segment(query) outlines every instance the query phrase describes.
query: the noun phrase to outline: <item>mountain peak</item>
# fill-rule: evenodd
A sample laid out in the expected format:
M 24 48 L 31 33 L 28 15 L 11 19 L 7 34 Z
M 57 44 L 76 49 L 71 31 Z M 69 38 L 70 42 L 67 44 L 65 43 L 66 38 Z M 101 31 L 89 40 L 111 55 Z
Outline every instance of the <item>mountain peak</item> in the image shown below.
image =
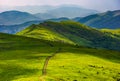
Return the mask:
M 8 11 L 0 13 L 0 24 L 3 25 L 8 25 L 21 24 L 25 22 L 36 20 L 40 20 L 40 18 L 38 18 L 35 16 L 29 13 L 25 12 L 18 11 L 14 10 L 10 11 Z
M 15 10 L 10 10 L 12 11 L 7 11 L 0 13 L 1 14 L 8 14 L 15 13 L 13 14 L 21 13 L 25 13 L 29 14 L 27 12 L 23 12 Z
M 120 21 L 119 23 L 120 19 L 120 10 L 117 10 L 113 11 L 109 11 L 102 13 L 90 15 L 86 17 L 82 17 L 84 18 L 77 20 L 80 22 L 92 27 L 101 28 L 112 28 L 110 29 L 120 28 Z

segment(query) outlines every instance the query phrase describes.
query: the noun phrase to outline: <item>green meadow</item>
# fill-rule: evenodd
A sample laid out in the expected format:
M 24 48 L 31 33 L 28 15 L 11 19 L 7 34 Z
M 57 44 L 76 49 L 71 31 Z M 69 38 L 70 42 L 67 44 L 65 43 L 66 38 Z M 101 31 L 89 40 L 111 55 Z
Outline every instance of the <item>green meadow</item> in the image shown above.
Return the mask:
M 52 58 L 49 62 L 47 73 L 47 75 L 46 80 L 55 81 L 119 81 L 120 79 L 120 59 L 120 54 L 119 52 L 111 51 L 102 50 L 98 50 L 87 48 L 63 48 L 62 51 Z
M 46 57 L 49 56 L 54 53 L 57 49 L 57 46 L 56 48 L 52 47 L 46 42 L 44 41 L 31 38 L 22 37 L 18 36 L 18 37 L 13 35 L 1 34 L 0 35 L 0 81 L 38 81 L 40 76 L 42 75 L 42 70 L 44 63 Z
M 17 33 L 17 35 L 12 35 L 0 33 L 0 81 L 120 81 L 120 51 L 119 45 L 120 41 L 119 36 L 118 37 L 119 32 L 117 32 L 117 36 L 113 33 L 108 33 L 114 31 L 92 29 L 81 24 L 79 24 L 75 22 L 67 21 L 69 22 L 63 22 L 59 23 L 53 22 L 46 22 L 39 25 L 33 25 L 20 32 Z M 92 44 L 95 42 L 97 44 Z M 42 71 L 44 70 L 45 72 Z
M 32 38 L 3 34 L 1 34 L 1 38 L 0 61 L 0 81 L 119 81 L 120 79 L 120 56 L 120 52 L 113 51 L 107 50 L 101 50 L 88 48 L 82 47 L 73 47 L 70 45 L 59 44 L 47 41 L 40 40 Z M 46 70 L 47 74 L 46 75 L 42 75 L 42 71 L 45 61 L 45 60 L 48 56 L 52 56 L 52 54 L 56 52 L 60 47 L 61 49 L 62 50 L 50 59 Z

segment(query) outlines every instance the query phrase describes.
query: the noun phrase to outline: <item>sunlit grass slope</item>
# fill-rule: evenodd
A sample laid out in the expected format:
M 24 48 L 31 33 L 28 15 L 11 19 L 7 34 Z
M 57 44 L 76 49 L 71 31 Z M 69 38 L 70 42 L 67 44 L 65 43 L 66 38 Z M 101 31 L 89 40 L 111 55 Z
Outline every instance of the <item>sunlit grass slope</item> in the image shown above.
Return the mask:
M 12 35 L 4 34 L 0 33 L 0 81 L 39 81 L 43 80 L 48 81 L 93 81 L 115 81 L 120 80 L 120 52 L 113 51 L 107 50 L 102 50 L 94 49 L 83 47 L 70 45 L 59 41 L 60 42 L 55 42 L 39 39 L 32 38 L 14 35 Z M 42 71 L 45 60 L 47 57 L 52 55 L 60 48 L 62 49 L 54 56 L 49 60 L 47 70 L 47 75 L 42 77 Z
M 58 33 L 53 31 L 50 29 L 43 27 L 45 26 L 37 25 L 31 25 L 31 26 L 22 31 L 18 32 L 17 35 L 24 35 L 24 36 L 36 38 L 41 39 L 53 41 L 59 41 L 73 44 L 75 43 L 73 42 L 64 36 Z
M 111 32 L 112 34 L 116 34 L 120 35 L 120 29 L 102 29 L 102 31 L 107 32 Z
M 118 52 L 107 50 L 101 50 L 86 48 L 63 48 L 62 51 L 52 58 L 49 62 L 49 63 L 47 71 L 47 76 L 45 77 L 46 81 L 119 81 L 120 79 L 120 52 Z
M 48 81 L 119 81 L 120 79 L 120 52 L 107 50 L 97 49 L 88 48 L 82 46 L 89 46 L 97 48 L 105 48 L 109 49 L 118 50 L 120 49 L 120 41 L 116 35 L 116 37 L 110 36 L 114 34 L 120 35 L 119 34 L 112 31 L 108 31 L 113 33 L 112 34 L 106 33 L 100 30 L 94 29 L 91 28 L 73 21 L 55 22 L 48 21 L 37 25 L 32 25 L 24 30 L 16 34 L 19 34 L 17 35 L 12 35 L 0 33 L 0 81 L 39 81 L 43 80 Z M 42 74 L 42 70 L 44 65 L 45 60 L 48 56 L 52 56 L 55 52 L 57 54 L 56 55 L 51 58 L 48 63 L 47 68 L 47 74 L 41 78 Z M 61 48 L 61 50 L 57 53 L 56 52 L 56 51 Z M 74 44 L 79 44 L 75 46 L 74 45 Z
M 43 66 L 44 65 L 44 61 L 46 58 L 47 57 L 53 54 L 59 47 L 59 46 L 64 45 L 55 43 L 54 44 L 48 41 L 42 40 L 31 38 L 19 36 L 4 34 L 0 33 L 0 81 L 39 81 L 39 79 L 41 75 Z
M 101 31 L 112 36 L 112 37 L 120 39 L 120 29 L 101 29 Z

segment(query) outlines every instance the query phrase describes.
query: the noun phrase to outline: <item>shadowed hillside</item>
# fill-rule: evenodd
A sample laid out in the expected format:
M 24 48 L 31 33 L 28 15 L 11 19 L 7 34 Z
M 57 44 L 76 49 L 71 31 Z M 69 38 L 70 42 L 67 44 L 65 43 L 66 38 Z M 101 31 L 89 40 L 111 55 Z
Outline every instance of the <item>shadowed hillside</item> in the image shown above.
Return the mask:
M 18 33 L 18 35 L 22 35 L 26 36 L 31 37 L 42 39 L 46 39 L 58 41 L 58 40 L 62 40 L 62 37 L 79 45 L 91 47 L 98 48 L 103 48 L 116 50 L 120 50 L 120 40 L 116 38 L 114 38 L 111 36 L 103 32 L 102 32 L 99 30 L 91 28 L 79 23 L 71 21 L 68 21 L 56 22 L 47 21 L 38 25 L 33 25 Z M 69 42 L 64 40 L 63 40 L 65 42 Z M 60 38 L 58 37 L 63 36 Z M 53 34 L 50 34 L 51 33 Z

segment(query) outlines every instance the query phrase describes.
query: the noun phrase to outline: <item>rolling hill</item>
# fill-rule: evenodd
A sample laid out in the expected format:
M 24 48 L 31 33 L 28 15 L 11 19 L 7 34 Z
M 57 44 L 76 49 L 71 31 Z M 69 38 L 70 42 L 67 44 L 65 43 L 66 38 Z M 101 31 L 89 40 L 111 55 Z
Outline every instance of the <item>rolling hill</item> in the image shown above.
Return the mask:
M 0 25 L 10 25 L 21 24 L 25 22 L 37 20 L 40 20 L 40 18 L 38 18 L 33 15 L 26 12 L 14 11 L 8 11 L 0 13 Z
M 59 41 L 69 43 L 73 43 L 73 42 L 64 36 L 47 28 L 46 28 L 43 26 L 38 26 L 33 24 L 32 26 L 31 24 L 31 26 L 27 28 L 22 31 L 18 32 L 17 35 L 24 35 L 24 36 L 36 38 L 41 39 L 52 41 Z
M 97 28 L 108 28 L 113 29 L 120 28 L 120 10 L 116 10 L 114 11 L 108 11 L 103 13 L 91 15 L 81 18 L 78 20 L 77 21 L 81 23 L 84 23 L 86 25 Z
M 64 45 L 69 47 L 70 45 L 65 44 L 58 42 L 60 43 L 55 42 L 51 42 L 44 40 L 37 39 L 25 37 L 23 36 L 10 35 L 8 34 L 0 33 L 0 81 L 21 81 L 38 81 L 40 76 L 42 75 L 42 67 L 43 69 L 44 62 L 47 57 L 52 55 L 60 47 L 64 47 Z M 48 50 L 45 50 L 46 49 Z
M 43 79 L 45 79 L 47 81 L 79 81 L 119 81 L 120 79 L 120 68 L 119 70 L 120 64 L 120 60 L 118 59 L 120 55 L 120 52 L 102 50 L 86 48 L 79 47 L 81 48 L 64 48 L 58 53 L 53 57 L 51 59 L 49 62 L 47 71 L 47 75 L 42 78 Z
M 25 12 L 15 11 L 7 11 L 0 14 L 0 32 L 4 32 L 0 34 L 0 81 L 120 81 L 120 29 L 116 29 L 120 27 L 120 10 L 112 11 L 104 12 L 106 13 L 95 14 L 97 11 L 89 9 L 82 8 L 78 6 L 67 6 L 64 5 L 60 6 L 18 6 L 14 9 L 25 11 L 28 11 L 33 13 L 40 12 L 40 13 L 33 15 Z M 0 7 L 0 11 L 2 11 L 1 5 Z M 91 16 L 83 17 L 87 15 Z M 112 29 L 106 29 L 110 27 Z M 44 19 L 45 20 L 41 20 L 41 18 Z M 95 28 L 88 27 L 90 26 Z M 73 18 L 72 20 L 69 18 Z M 95 15 L 89 15 L 93 14 Z
M 45 39 L 55 41 L 61 41 L 65 42 L 71 41 L 76 44 L 78 45 L 91 47 L 96 48 L 102 48 L 114 50 L 119 50 L 120 52 L 120 40 L 111 36 L 112 35 L 109 35 L 99 30 L 91 28 L 79 23 L 71 21 L 64 21 L 58 22 L 46 21 L 42 23 L 41 23 L 38 25 L 33 25 L 18 33 L 16 34 L 21 35 L 23 35 L 24 36 L 37 38 L 47 40 Z M 61 39 L 64 38 L 65 38 L 65 40 Z M 66 40 L 67 38 L 67 41 Z
M 67 44 L 60 41 L 54 42 L 41 39 L 32 38 L 23 36 L 12 35 L 0 33 L 0 81 L 48 81 L 69 81 L 81 81 L 79 80 L 91 81 L 89 80 L 96 81 L 100 80 L 103 81 L 119 81 L 120 79 L 119 70 L 120 72 L 120 52 L 108 50 L 104 50 L 88 48 L 79 46 L 75 47 L 77 46 Z M 50 56 L 50 58 L 47 62 L 47 57 L 48 59 Z M 44 71 L 46 72 L 44 75 Z M 46 67 L 46 68 L 43 67 L 47 66 Z

